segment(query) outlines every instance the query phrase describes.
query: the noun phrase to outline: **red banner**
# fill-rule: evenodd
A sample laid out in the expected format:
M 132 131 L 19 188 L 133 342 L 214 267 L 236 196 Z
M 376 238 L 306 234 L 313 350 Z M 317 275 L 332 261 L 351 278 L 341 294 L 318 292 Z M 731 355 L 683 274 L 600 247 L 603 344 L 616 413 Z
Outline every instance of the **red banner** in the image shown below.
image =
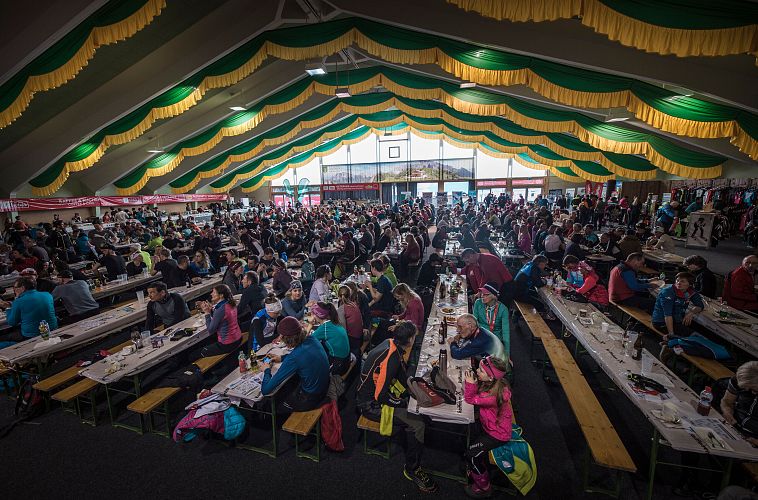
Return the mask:
M 588 181 L 586 181 L 585 186 L 585 194 L 589 195 L 594 194 L 601 198 L 602 194 L 604 183 L 599 183 Z
M 380 190 L 380 183 L 349 183 L 347 184 L 326 184 L 322 185 L 323 191 L 346 191 L 369 190 Z
M 512 179 L 511 183 L 513 187 L 514 186 L 537 185 L 543 185 L 544 181 L 544 177 L 537 177 L 539 178 L 521 179 Z
M 180 195 L 164 195 L 130 196 L 119 197 L 117 196 L 61 198 L 22 198 L 0 199 L 0 211 L 4 212 L 19 211 L 51 210 L 58 210 L 102 206 L 107 207 L 118 206 L 197 202 L 224 201 L 228 198 L 226 194 L 182 194 Z

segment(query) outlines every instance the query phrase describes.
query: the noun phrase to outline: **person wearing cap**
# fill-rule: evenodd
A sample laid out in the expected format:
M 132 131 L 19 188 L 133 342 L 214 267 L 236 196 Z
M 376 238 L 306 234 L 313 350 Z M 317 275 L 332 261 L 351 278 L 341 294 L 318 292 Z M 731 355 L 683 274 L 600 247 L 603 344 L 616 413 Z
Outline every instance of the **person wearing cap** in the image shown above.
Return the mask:
M 305 313 L 305 309 L 307 301 L 304 295 L 302 284 L 299 280 L 293 280 L 290 284 L 289 290 L 286 292 L 285 297 L 282 301 L 283 317 L 294 317 L 299 320 L 303 319 Z
M 666 233 L 664 228 L 660 226 L 656 226 L 654 232 L 654 237 L 648 240 L 646 247 L 650 248 L 660 250 L 670 253 L 674 252 L 675 248 L 675 243 L 672 237 Z
M 272 287 L 275 294 L 280 298 L 284 297 L 285 293 L 289 291 L 291 283 L 293 279 L 286 267 L 286 264 L 283 259 L 277 258 L 274 262 L 274 272 L 272 282 Z
M 272 293 L 264 300 L 264 307 L 255 314 L 250 326 L 250 348 L 254 351 L 274 341 L 277 336 L 277 325 L 283 319 L 282 312 L 282 305 L 279 299 Z
M 93 269 L 99 267 L 105 267 L 107 271 L 108 279 L 113 280 L 117 279 L 118 276 L 122 274 L 127 274 L 125 263 L 123 258 L 115 253 L 115 247 L 107 242 L 100 247 L 102 255 L 97 266 L 93 266 Z
M 330 364 L 330 373 L 337 375 L 343 375 L 349 367 L 350 363 L 350 350 L 348 336 L 344 327 L 340 324 L 337 310 L 332 303 L 324 302 L 318 302 L 311 307 L 312 320 L 313 324 L 316 328 L 311 335 L 323 344 L 327 354 Z
M 264 396 L 277 392 L 278 405 L 277 411 L 282 413 L 303 412 L 318 408 L 326 397 L 330 382 L 329 362 L 325 351 L 318 340 L 305 332 L 300 322 L 291 316 L 282 319 L 277 328 L 278 334 L 287 348 L 291 349 L 290 353 L 281 357 L 275 354 L 268 355 L 272 362 L 281 362 L 276 374 L 272 376 L 270 364 L 259 360 L 259 367 L 264 373 L 261 385 L 261 391 Z M 283 385 L 282 389 L 276 390 Z
M 99 305 L 93 298 L 88 285 L 85 281 L 74 280 L 71 271 L 66 270 L 58 274 L 59 284 L 53 289 L 52 294 L 54 300 L 61 300 L 69 316 L 67 322 L 72 323 L 97 314 L 99 309 Z
M 502 358 L 506 358 L 503 343 L 488 329 L 480 326 L 475 316 L 471 314 L 463 314 L 457 318 L 456 325 L 458 333 L 452 337 L 447 337 L 450 344 L 450 354 L 453 359 L 465 359 L 473 357 L 479 358 L 489 355 Z
M 153 264 L 152 259 L 149 253 L 143 250 L 140 243 L 135 243 L 130 246 L 131 253 L 137 252 L 142 256 L 143 262 L 147 267 L 148 271 L 152 271 Z
M 473 308 L 473 314 L 476 319 L 479 326 L 488 330 L 494 334 L 502 343 L 506 354 L 510 356 L 510 339 L 509 310 L 504 304 L 498 301 L 498 291 L 493 284 L 487 284 L 479 289 L 480 297 L 475 302 Z
M 138 252 L 133 252 L 130 257 L 130 262 L 126 264 L 126 272 L 129 277 L 136 276 L 141 274 L 148 269 L 146 264 L 144 263 L 142 254 Z

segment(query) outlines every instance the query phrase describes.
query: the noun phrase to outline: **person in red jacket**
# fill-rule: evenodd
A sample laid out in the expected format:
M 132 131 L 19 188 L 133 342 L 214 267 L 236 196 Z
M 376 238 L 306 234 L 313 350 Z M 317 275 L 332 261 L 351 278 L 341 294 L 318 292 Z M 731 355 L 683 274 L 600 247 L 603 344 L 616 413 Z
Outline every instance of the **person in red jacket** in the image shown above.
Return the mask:
M 460 273 L 468 279 L 468 290 L 476 294 L 480 288 L 489 283 L 496 285 L 498 290 L 502 290 L 503 284 L 511 282 L 513 278 L 508 270 L 500 259 L 494 255 L 478 253 L 474 249 L 466 248 L 461 254 L 461 258 L 466 264 Z
M 729 306 L 742 310 L 754 311 L 758 311 L 758 296 L 756 292 L 754 276 L 758 266 L 758 256 L 751 255 L 744 258 L 741 266 L 732 271 L 727 277 L 724 284 L 723 298 Z

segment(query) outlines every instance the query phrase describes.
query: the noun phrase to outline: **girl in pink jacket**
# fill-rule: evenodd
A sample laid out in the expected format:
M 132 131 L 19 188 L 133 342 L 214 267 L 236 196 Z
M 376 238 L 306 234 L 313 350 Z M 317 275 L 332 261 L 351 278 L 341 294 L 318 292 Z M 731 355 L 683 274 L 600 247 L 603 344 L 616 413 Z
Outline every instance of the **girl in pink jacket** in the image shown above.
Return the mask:
M 512 425 L 511 391 L 505 378 L 508 366 L 505 360 L 486 355 L 481 361 L 475 375 L 471 370 L 465 374 L 464 399 L 468 403 L 479 407 L 479 437 L 471 443 L 465 455 L 468 462 L 469 471 L 473 484 L 466 486 L 466 495 L 475 498 L 489 497 L 492 493 L 487 466 L 487 455 L 490 450 L 500 447 L 503 443 L 510 440 Z

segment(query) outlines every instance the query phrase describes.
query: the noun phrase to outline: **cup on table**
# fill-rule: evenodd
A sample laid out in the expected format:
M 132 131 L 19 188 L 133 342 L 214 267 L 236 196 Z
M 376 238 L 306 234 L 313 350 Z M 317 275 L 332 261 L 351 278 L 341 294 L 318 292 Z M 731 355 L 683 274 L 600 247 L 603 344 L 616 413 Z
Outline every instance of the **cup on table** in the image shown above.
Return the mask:
M 608 332 L 609 327 L 609 323 L 605 322 L 602 322 L 601 325 L 601 330 L 603 334 L 607 334 Z
M 128 274 L 119 274 L 118 277 L 119 281 L 123 282 L 127 282 L 128 280 Z
M 629 332 L 626 337 L 626 342 L 624 345 L 624 356 L 632 356 L 634 349 L 634 345 L 639 335 L 637 332 Z
M 137 300 L 139 305 L 144 305 L 145 301 L 145 297 L 144 292 L 143 290 L 139 290 L 137 291 L 136 292 Z
M 653 361 L 653 357 L 647 351 L 643 351 L 641 358 L 641 374 L 647 376 L 652 372 Z
M 663 403 L 661 412 L 662 414 L 662 419 L 667 422 L 678 423 L 680 420 L 678 407 L 672 402 L 668 401 Z
M 589 312 L 585 309 L 580 309 L 579 312 L 579 317 L 582 318 L 586 318 L 588 313 Z

